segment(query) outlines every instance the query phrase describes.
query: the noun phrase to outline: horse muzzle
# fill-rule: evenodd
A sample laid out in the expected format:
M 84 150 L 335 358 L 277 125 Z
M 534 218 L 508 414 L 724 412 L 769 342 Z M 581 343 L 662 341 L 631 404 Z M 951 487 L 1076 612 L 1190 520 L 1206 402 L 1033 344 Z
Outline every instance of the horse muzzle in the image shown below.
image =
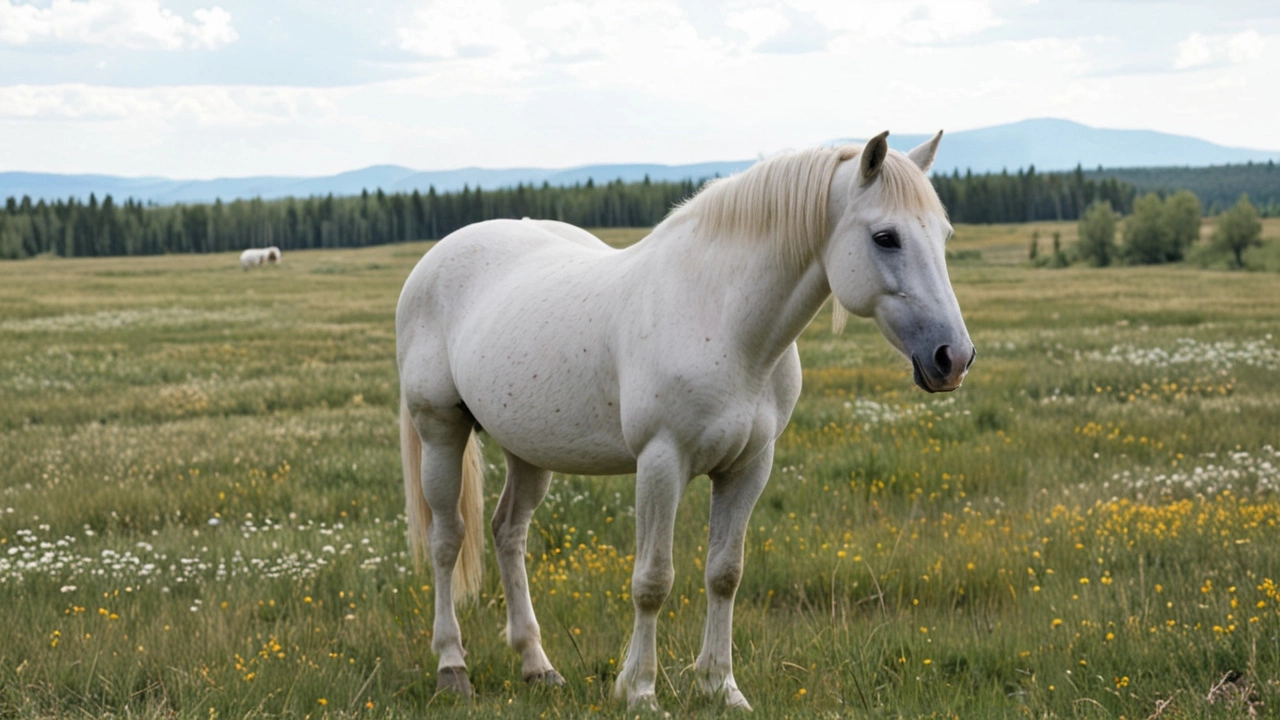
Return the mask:
M 966 374 L 976 358 L 976 349 L 969 345 L 968 353 L 947 343 L 938 347 L 931 356 L 924 360 L 914 353 L 910 356 L 913 368 L 913 379 L 919 387 L 929 393 L 950 392 L 960 387 Z

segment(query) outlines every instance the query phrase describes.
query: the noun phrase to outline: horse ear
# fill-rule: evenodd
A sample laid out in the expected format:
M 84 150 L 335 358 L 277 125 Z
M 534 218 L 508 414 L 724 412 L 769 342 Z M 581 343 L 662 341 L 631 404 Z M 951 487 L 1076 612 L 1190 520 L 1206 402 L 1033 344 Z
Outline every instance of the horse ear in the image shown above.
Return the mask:
M 862 148 L 859 173 L 863 184 L 871 183 L 880 172 L 888 150 L 887 139 L 889 132 L 884 131 L 867 142 Z
M 928 172 L 933 165 L 943 132 L 940 130 L 934 137 L 908 152 L 908 157 L 924 172 Z

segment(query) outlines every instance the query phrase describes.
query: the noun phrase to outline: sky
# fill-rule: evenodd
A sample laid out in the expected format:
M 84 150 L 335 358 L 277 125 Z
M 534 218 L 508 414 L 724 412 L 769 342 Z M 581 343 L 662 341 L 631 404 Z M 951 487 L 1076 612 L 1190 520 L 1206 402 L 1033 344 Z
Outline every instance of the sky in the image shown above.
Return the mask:
M 1230 146 L 1280 150 L 1280 2 L 1243 0 L 919 0 L 564 0 L 560 1 L 436 0 L 425 2 L 306 0 L 0 0 L 0 170 L 203 178 L 258 175 L 324 175 L 383 163 L 432 170 L 466 167 L 559 167 L 618 162 L 684 163 L 752 158 L 839 138 L 970 129 L 1038 117 L 1058 117 L 1106 128 L 1147 129 L 1193 136 Z

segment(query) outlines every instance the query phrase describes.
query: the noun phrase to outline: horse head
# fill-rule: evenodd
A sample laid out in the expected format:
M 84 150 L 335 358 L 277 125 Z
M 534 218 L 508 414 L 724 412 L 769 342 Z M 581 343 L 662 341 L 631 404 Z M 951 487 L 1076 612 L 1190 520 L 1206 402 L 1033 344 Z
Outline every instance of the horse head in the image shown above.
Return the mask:
M 905 154 L 888 148 L 886 131 L 866 143 L 857 154 L 841 164 L 834 176 L 829 200 L 831 217 L 836 219 L 822 257 L 827 280 L 839 305 L 856 316 L 873 318 L 885 338 L 912 362 L 915 383 L 928 392 L 950 392 L 960 386 L 976 355 L 946 270 L 945 243 L 952 231 L 944 209 L 926 174 L 933 163 L 942 133 Z

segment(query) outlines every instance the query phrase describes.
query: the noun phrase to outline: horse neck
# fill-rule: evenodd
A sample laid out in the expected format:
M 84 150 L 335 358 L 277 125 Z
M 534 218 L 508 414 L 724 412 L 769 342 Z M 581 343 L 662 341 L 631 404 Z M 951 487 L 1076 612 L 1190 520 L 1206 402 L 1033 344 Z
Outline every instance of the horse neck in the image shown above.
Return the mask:
M 678 276 L 692 292 L 673 293 L 673 300 L 682 304 L 681 314 L 695 314 L 705 320 L 712 319 L 738 350 L 739 355 L 763 366 L 772 366 L 812 320 L 831 293 L 819 251 L 799 262 L 787 261 L 772 238 L 747 239 L 703 236 L 691 220 L 680 223 L 653 245 L 663 256 L 663 272 Z

